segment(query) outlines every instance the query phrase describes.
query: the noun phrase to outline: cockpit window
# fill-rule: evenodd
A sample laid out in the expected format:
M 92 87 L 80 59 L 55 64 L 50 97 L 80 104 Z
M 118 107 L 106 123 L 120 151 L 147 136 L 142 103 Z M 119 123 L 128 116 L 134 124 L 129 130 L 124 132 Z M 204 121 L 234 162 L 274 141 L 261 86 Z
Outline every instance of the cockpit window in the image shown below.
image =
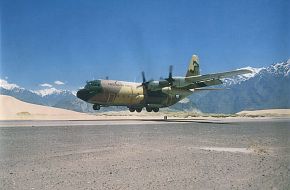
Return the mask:
M 92 81 L 88 81 L 85 87 L 86 88 L 99 87 L 100 87 L 100 81 L 99 80 L 96 80 Z

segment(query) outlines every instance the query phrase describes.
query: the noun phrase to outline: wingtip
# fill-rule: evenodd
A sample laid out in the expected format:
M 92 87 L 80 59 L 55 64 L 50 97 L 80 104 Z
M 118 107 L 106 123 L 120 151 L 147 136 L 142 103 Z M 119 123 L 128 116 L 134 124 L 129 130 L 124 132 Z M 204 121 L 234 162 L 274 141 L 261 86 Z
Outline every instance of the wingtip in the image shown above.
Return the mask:
M 248 74 L 253 73 L 253 71 L 248 69 L 238 69 L 240 70 L 236 70 L 242 72 L 244 74 Z

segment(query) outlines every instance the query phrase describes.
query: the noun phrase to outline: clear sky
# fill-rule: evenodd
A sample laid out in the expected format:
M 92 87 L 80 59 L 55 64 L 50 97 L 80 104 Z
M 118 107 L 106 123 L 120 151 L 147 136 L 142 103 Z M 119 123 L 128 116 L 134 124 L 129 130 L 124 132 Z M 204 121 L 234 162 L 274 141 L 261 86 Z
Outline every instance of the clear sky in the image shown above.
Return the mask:
M 290 37 L 289 15 L 290 5 L 289 0 L 202 0 L 198 1 L 190 0 L 148 0 L 144 1 L 131 0 L 11 0 L 1 0 L 1 79 L 8 77 L 8 81 L 16 83 L 26 88 L 35 89 L 42 83 L 52 83 L 57 80 L 65 82 L 65 88 L 75 89 L 83 85 L 86 80 L 101 78 L 108 76 L 112 79 L 134 81 L 142 81 L 140 72 L 144 70 L 148 79 L 168 75 L 168 68 L 171 63 L 174 67 L 174 75 L 184 75 L 190 58 L 192 54 L 197 54 L 200 59 L 201 73 L 210 73 L 230 70 L 247 66 L 260 67 L 283 61 L 290 57 L 290 51 L 289 47 Z

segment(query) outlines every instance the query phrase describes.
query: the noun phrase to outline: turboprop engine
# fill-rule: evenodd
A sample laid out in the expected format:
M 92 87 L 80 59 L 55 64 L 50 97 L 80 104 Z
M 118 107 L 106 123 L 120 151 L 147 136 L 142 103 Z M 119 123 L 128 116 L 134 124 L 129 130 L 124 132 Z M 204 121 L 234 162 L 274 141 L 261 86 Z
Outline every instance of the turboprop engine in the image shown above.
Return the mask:
M 150 81 L 148 84 L 148 89 L 154 91 L 156 91 L 161 89 L 166 91 L 170 90 L 169 91 L 173 90 L 170 88 L 172 87 L 170 86 L 179 88 L 187 86 L 192 83 L 187 82 L 184 78 L 174 78 L 174 80 L 171 85 L 170 85 L 168 81 L 164 80 L 158 81 Z
M 153 91 L 160 90 L 159 81 L 150 81 L 148 84 L 148 89 Z
M 148 89 L 154 91 L 156 91 L 162 89 L 163 87 L 167 87 L 170 86 L 169 82 L 165 80 L 160 80 L 162 81 L 150 81 L 148 84 Z
M 170 87 L 164 87 L 161 89 L 163 93 L 170 95 L 180 95 L 185 96 L 183 95 L 187 96 L 190 92 L 187 90 L 177 89 Z
M 185 87 L 191 84 L 191 83 L 186 81 L 184 77 L 175 77 L 173 78 L 174 80 L 172 84 L 172 86 L 179 88 Z
M 162 88 L 173 87 L 180 88 L 185 87 L 191 84 L 190 82 L 186 80 L 186 77 L 172 77 L 172 69 L 173 69 L 172 65 L 170 65 L 169 70 L 169 74 L 168 78 L 162 79 L 158 81 L 150 80 L 151 81 L 146 81 L 145 77 L 145 73 L 143 71 L 142 73 L 142 77 L 143 81 L 141 85 L 139 86 L 144 86 L 149 90 L 153 91 L 162 90 L 168 91 L 168 89 L 164 89 Z
M 144 95 L 138 95 L 137 97 L 136 95 L 136 99 L 138 102 L 142 102 L 140 101 L 144 100 Z

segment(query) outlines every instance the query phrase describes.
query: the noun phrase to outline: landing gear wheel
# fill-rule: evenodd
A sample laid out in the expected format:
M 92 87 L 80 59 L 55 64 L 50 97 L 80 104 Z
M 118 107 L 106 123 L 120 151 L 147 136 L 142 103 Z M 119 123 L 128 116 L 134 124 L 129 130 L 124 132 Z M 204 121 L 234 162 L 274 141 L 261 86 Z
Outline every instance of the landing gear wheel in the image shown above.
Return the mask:
M 153 109 L 154 112 L 158 112 L 159 110 L 159 108 L 153 108 Z
M 94 104 L 93 107 L 94 110 L 100 110 L 100 105 L 96 104 Z
M 137 108 L 136 111 L 140 113 L 142 110 L 142 108 Z
M 146 107 L 146 111 L 148 112 L 152 112 L 152 108 L 150 107 Z
M 133 108 L 129 108 L 129 109 L 130 112 L 134 112 L 136 110 Z

